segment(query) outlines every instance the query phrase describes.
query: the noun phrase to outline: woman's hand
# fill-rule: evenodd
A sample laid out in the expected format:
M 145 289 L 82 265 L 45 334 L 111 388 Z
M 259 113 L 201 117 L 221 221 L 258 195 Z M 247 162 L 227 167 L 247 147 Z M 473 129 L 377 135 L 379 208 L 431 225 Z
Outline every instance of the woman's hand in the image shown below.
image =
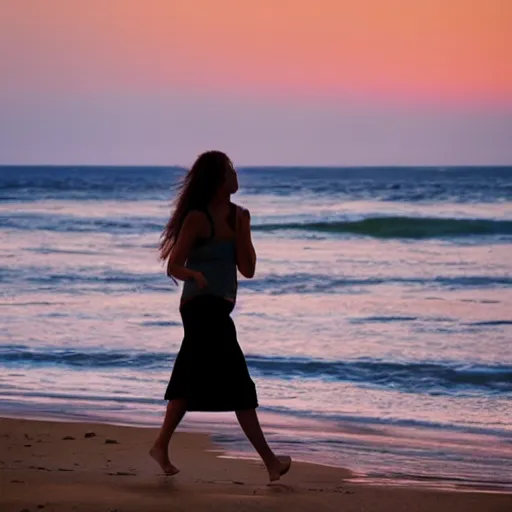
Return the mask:
M 202 272 L 197 271 L 191 276 L 193 280 L 194 279 L 197 285 L 200 289 L 203 289 L 208 286 L 208 283 Z

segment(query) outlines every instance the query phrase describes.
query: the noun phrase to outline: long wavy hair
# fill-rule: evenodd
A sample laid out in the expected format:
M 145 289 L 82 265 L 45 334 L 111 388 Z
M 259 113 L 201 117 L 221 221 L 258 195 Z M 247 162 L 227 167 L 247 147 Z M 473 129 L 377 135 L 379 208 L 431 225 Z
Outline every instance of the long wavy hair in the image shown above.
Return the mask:
M 232 163 L 228 156 L 220 151 L 208 151 L 201 154 L 178 185 L 173 211 L 160 238 L 159 249 L 160 260 L 165 261 L 169 258 L 176 244 L 181 227 L 187 214 L 192 210 L 205 210 L 215 195 L 219 188 L 224 182 L 227 170 Z

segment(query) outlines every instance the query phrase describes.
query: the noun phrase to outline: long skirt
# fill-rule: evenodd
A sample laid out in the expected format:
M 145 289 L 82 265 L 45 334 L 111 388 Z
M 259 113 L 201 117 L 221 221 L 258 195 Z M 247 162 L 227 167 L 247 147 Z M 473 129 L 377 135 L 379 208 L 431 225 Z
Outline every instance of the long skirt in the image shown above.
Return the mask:
M 231 411 L 249 409 L 258 407 L 256 388 L 248 370 L 244 355 L 237 340 L 236 328 L 230 315 L 235 304 L 220 297 L 209 295 L 195 297 L 180 307 L 184 330 L 184 337 L 172 371 L 165 395 L 165 400 L 184 399 L 187 403 L 187 411 Z

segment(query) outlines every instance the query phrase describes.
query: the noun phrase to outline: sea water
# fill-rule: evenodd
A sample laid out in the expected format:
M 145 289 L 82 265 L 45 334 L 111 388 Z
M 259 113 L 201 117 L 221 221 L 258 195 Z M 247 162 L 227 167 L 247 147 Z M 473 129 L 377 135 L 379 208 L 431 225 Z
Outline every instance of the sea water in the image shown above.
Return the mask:
M 239 169 L 240 192 L 232 199 L 251 210 L 253 237 L 258 256 L 256 276 L 249 281 L 240 277 L 238 303 L 233 314 L 251 374 L 257 385 L 262 423 L 273 446 L 300 459 L 350 468 L 358 478 L 499 487 L 512 486 L 512 168 L 265 168 Z M 169 214 L 174 187 L 185 171 L 179 168 L 107 167 L 0 167 L 0 414 L 89 420 L 141 425 L 159 425 L 164 409 L 163 394 L 183 335 L 178 309 L 180 289 L 167 278 L 158 257 L 158 240 Z M 233 453 L 252 453 L 232 414 L 193 414 L 186 417 L 182 428 L 212 431 L 216 440 Z

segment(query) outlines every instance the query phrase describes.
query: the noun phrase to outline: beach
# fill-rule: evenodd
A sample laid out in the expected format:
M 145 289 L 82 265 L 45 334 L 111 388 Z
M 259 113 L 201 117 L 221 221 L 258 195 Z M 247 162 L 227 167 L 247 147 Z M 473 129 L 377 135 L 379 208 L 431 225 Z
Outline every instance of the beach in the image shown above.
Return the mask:
M 260 167 L 239 169 L 240 190 L 232 199 L 251 210 L 253 238 L 258 256 L 255 278 L 240 279 L 234 317 L 239 342 L 257 389 L 261 423 L 271 446 L 299 461 L 351 471 L 353 484 L 481 491 L 512 492 L 512 318 L 512 267 L 509 256 L 512 245 L 512 169 L 487 167 L 447 168 L 296 168 Z M 167 220 L 172 190 L 185 171 L 177 167 L 3 167 L 0 175 L 0 417 L 9 417 L 124 425 L 140 433 L 159 426 L 165 406 L 164 393 L 184 334 L 179 313 L 180 288 L 168 279 L 158 257 L 158 238 Z M 189 413 L 179 428 L 186 432 L 211 434 L 211 442 L 230 456 L 244 458 L 255 456 L 233 414 Z M 186 471 L 176 480 L 187 485 L 192 474 Z M 71 478 L 66 472 L 51 472 L 52 478 Z M 254 485 L 264 485 L 259 472 L 254 472 Z M 28 447 L 17 459 L 27 463 Z M 245 493 L 249 483 L 232 492 Z
M 462 492 L 387 485 L 372 486 L 350 482 L 351 474 L 348 470 L 298 462 L 294 462 L 289 474 L 276 483 L 267 484 L 265 470 L 259 462 L 222 457 L 222 451 L 212 443 L 207 434 L 178 431 L 170 444 L 173 461 L 182 471 L 173 477 L 163 477 L 146 453 L 156 433 L 155 429 L 116 426 L 96 423 L 40 421 L 2 418 L 0 422 L 0 510 L 4 512 L 37 511 L 98 511 L 113 512 L 174 510 L 179 511 L 280 511 L 284 510 L 307 511 L 395 511 L 506 512 L 512 509 L 512 495 L 481 491 Z
M 151 0 L 40 1 L 0 0 L 0 319 L 0 512 L 258 511 L 311 512 L 512 512 L 512 58 L 512 0 L 335 2 L 329 1 Z M 163 452 L 172 430 L 170 464 Z

